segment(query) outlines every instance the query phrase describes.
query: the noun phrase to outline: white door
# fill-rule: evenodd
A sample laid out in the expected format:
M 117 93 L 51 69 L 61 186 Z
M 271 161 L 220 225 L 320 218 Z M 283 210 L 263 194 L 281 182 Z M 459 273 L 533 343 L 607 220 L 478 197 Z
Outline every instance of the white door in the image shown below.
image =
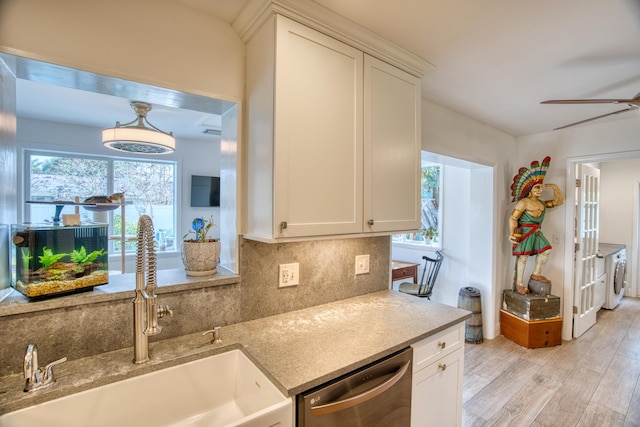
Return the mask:
M 576 198 L 577 202 L 576 211 L 575 249 L 574 284 L 573 329 L 573 337 L 578 337 L 595 324 L 597 309 L 596 290 L 597 286 L 596 267 L 596 254 L 598 250 L 599 210 L 599 170 L 584 164 L 579 164 L 577 172 L 579 179 L 576 186 Z

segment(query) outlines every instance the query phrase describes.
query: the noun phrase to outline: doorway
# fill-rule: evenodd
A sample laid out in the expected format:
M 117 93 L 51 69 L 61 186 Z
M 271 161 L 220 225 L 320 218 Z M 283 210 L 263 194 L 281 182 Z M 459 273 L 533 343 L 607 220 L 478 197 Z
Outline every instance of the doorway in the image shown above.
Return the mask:
M 571 231 L 575 229 L 576 219 L 576 209 L 576 199 L 575 190 L 572 184 L 576 182 L 576 169 L 579 164 L 590 164 L 600 170 L 600 178 L 599 243 L 625 244 L 627 249 L 628 269 L 628 286 L 625 295 L 634 297 L 638 296 L 638 270 L 639 260 L 638 245 L 640 241 L 640 151 L 634 151 L 567 159 L 567 175 L 565 228 L 567 232 L 565 236 L 565 248 L 564 259 L 565 271 L 563 295 L 563 313 L 574 313 L 576 305 L 574 280 L 576 273 L 574 263 L 574 236 Z M 571 341 L 573 334 L 573 324 L 571 316 L 565 314 L 563 325 L 563 339 Z

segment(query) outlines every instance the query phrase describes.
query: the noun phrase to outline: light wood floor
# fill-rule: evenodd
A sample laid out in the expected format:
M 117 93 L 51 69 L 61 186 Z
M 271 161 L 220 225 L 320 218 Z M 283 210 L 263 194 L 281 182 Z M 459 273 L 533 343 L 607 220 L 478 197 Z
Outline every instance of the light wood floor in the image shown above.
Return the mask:
M 599 310 L 596 324 L 578 339 L 563 342 L 561 346 L 539 349 L 526 349 L 501 336 L 478 345 L 466 344 L 463 404 L 463 426 L 548 426 L 558 427 L 581 426 L 640 426 L 640 299 L 624 298 L 616 310 Z

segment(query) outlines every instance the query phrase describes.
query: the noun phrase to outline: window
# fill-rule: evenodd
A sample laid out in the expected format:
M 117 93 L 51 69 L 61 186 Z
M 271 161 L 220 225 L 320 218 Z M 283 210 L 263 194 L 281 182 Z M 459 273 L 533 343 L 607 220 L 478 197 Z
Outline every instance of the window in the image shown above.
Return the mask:
M 126 203 L 125 214 L 126 224 L 124 224 L 126 234 L 132 236 L 136 234 L 137 222 L 140 215 L 147 214 L 153 218 L 159 250 L 175 250 L 176 241 L 174 237 L 176 228 L 175 174 L 176 163 L 167 161 L 131 160 L 118 158 L 90 156 L 76 154 L 27 151 L 25 155 L 26 168 L 25 189 L 25 200 L 42 201 L 74 201 L 77 196 L 80 202 L 92 196 L 108 195 L 124 192 Z M 120 235 L 122 224 L 121 209 L 96 214 L 80 207 L 81 222 L 108 222 L 110 226 L 110 235 Z M 25 221 L 39 223 L 51 221 L 55 209 L 49 204 L 26 204 Z M 113 239 L 110 243 L 109 252 L 121 251 L 121 242 Z M 135 250 L 135 242 L 128 242 L 125 247 L 127 252 Z M 65 207 L 62 212 L 71 213 L 71 207 Z
M 440 246 L 441 224 L 441 202 L 441 195 L 442 181 L 441 177 L 442 165 L 431 161 L 427 160 L 428 154 L 423 151 L 422 156 L 421 181 L 421 215 L 422 231 L 415 233 L 398 234 L 393 236 L 393 243 L 404 243 L 416 245 L 436 246 Z

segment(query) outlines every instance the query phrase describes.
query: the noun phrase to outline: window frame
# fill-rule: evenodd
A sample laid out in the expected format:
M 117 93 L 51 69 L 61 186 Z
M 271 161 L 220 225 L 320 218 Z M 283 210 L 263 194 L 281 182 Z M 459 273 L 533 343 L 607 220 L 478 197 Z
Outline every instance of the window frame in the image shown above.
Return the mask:
M 31 161 L 33 156 L 72 158 L 91 160 L 105 161 L 107 165 L 107 194 L 115 194 L 115 162 L 147 163 L 169 165 L 173 167 L 172 223 L 174 238 L 174 244 L 163 252 L 170 253 L 176 253 L 180 251 L 179 244 L 178 211 L 179 193 L 178 172 L 179 162 L 175 160 L 159 160 L 146 158 L 134 158 L 130 157 L 80 153 L 73 151 L 48 150 L 35 148 L 24 148 L 23 153 L 23 183 L 21 192 L 25 202 L 31 200 L 31 182 L 32 178 L 31 167 Z M 126 222 L 131 223 L 131 218 L 138 219 L 139 215 L 135 208 L 134 199 L 131 195 L 129 200 L 125 192 L 126 210 Z M 119 210 L 107 211 L 108 216 L 109 236 L 115 236 L 114 227 L 115 216 Z M 22 218 L 24 223 L 33 222 L 31 215 L 31 210 L 27 203 L 22 203 Z M 109 238 L 109 256 L 120 254 L 120 248 L 116 249 L 114 245 L 119 239 Z M 135 241 L 132 249 L 125 249 L 125 255 L 135 255 Z

